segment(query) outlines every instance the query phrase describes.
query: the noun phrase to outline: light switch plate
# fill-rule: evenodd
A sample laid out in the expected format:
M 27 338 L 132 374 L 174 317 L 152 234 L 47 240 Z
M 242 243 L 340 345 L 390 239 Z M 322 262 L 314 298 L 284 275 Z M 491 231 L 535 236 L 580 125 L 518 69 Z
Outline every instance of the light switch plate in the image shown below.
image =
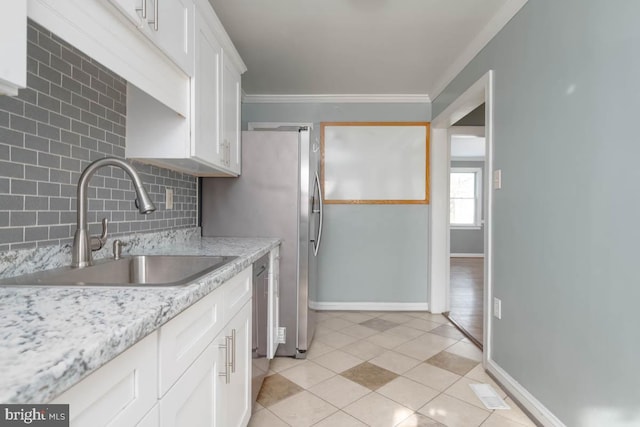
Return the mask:
M 496 191 L 497 190 L 502 188 L 502 182 L 501 169 L 498 169 L 493 171 L 493 187 Z
M 493 302 L 493 314 L 497 319 L 501 319 L 501 300 L 497 298 L 494 297 Z

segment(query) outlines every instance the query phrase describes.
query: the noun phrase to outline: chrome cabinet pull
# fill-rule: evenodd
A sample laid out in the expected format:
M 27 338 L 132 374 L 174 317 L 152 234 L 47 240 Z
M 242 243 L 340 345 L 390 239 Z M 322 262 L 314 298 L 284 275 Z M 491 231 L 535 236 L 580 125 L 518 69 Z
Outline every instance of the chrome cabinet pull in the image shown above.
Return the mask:
M 154 0 L 154 16 L 152 21 L 148 21 L 148 25 L 149 24 L 153 25 L 153 29 L 157 32 L 158 31 L 159 19 L 159 15 L 158 6 L 159 0 Z
M 231 349 L 231 372 L 235 374 L 236 368 L 236 328 L 232 329 L 231 340 L 232 344 Z
M 230 369 L 231 365 L 229 362 L 230 357 L 229 356 L 229 351 L 231 347 L 230 342 L 231 337 L 225 335 L 225 344 L 219 344 L 219 348 L 225 350 L 225 356 L 224 365 L 225 369 L 224 372 L 219 372 L 218 375 L 225 378 L 225 384 L 230 384 L 230 376 L 231 372 Z
M 147 17 L 147 0 L 142 0 L 142 6 L 139 8 L 135 8 L 136 12 L 141 12 L 141 15 L 143 19 L 146 19 Z

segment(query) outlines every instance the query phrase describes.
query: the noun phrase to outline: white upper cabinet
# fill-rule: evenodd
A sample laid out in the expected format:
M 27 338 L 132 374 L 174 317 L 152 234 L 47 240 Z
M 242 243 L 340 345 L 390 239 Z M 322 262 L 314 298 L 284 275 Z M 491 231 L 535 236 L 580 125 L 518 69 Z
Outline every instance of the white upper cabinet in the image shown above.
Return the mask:
M 27 38 L 27 3 L 23 0 L 3 0 L 0 18 L 0 95 L 9 95 L 14 96 L 18 94 L 18 89 L 26 86 L 26 60 Z
M 132 21 L 135 26 L 158 47 L 190 77 L 193 73 L 193 44 L 189 36 L 194 24 L 194 7 L 193 0 L 108 0 L 127 18 Z
M 241 171 L 241 143 L 240 138 L 241 134 L 240 130 L 241 124 L 241 76 L 231 61 L 226 52 L 223 59 L 223 77 L 222 82 L 223 92 L 222 96 L 223 104 L 222 137 L 224 151 L 223 152 L 225 166 L 235 173 L 239 175 Z

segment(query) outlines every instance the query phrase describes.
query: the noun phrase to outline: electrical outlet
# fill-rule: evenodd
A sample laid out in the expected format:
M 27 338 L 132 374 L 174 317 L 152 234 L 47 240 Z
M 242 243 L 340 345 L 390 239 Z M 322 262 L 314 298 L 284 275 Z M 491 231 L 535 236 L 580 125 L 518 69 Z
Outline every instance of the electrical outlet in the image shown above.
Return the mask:
M 501 314 L 501 300 L 497 298 L 494 297 L 493 302 L 493 314 L 497 319 L 501 319 L 502 315 Z
M 496 191 L 502 188 L 502 182 L 501 169 L 498 169 L 493 171 L 493 187 Z
M 278 330 L 277 343 L 281 344 L 285 344 L 286 342 L 286 327 L 279 327 Z
M 166 210 L 170 210 L 173 209 L 173 189 L 169 188 L 166 188 L 166 192 L 165 203 Z

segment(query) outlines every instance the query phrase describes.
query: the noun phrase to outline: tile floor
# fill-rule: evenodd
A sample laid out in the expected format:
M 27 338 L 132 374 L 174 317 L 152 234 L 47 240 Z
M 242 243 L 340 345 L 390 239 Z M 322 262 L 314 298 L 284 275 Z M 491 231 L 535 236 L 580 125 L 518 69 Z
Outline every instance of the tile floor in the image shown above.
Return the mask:
M 468 385 L 475 383 L 491 383 L 502 397 L 507 396 L 483 370 L 481 365 L 482 353 L 441 316 L 428 313 L 384 312 L 319 312 L 316 334 L 306 360 L 297 360 L 293 358 L 275 358 L 259 395 L 249 427 L 297 427 L 316 426 L 325 427 L 390 426 L 405 427 L 439 426 L 458 427 L 518 427 L 535 425 L 506 397 L 507 402 L 512 409 L 491 411 L 485 409 Z

